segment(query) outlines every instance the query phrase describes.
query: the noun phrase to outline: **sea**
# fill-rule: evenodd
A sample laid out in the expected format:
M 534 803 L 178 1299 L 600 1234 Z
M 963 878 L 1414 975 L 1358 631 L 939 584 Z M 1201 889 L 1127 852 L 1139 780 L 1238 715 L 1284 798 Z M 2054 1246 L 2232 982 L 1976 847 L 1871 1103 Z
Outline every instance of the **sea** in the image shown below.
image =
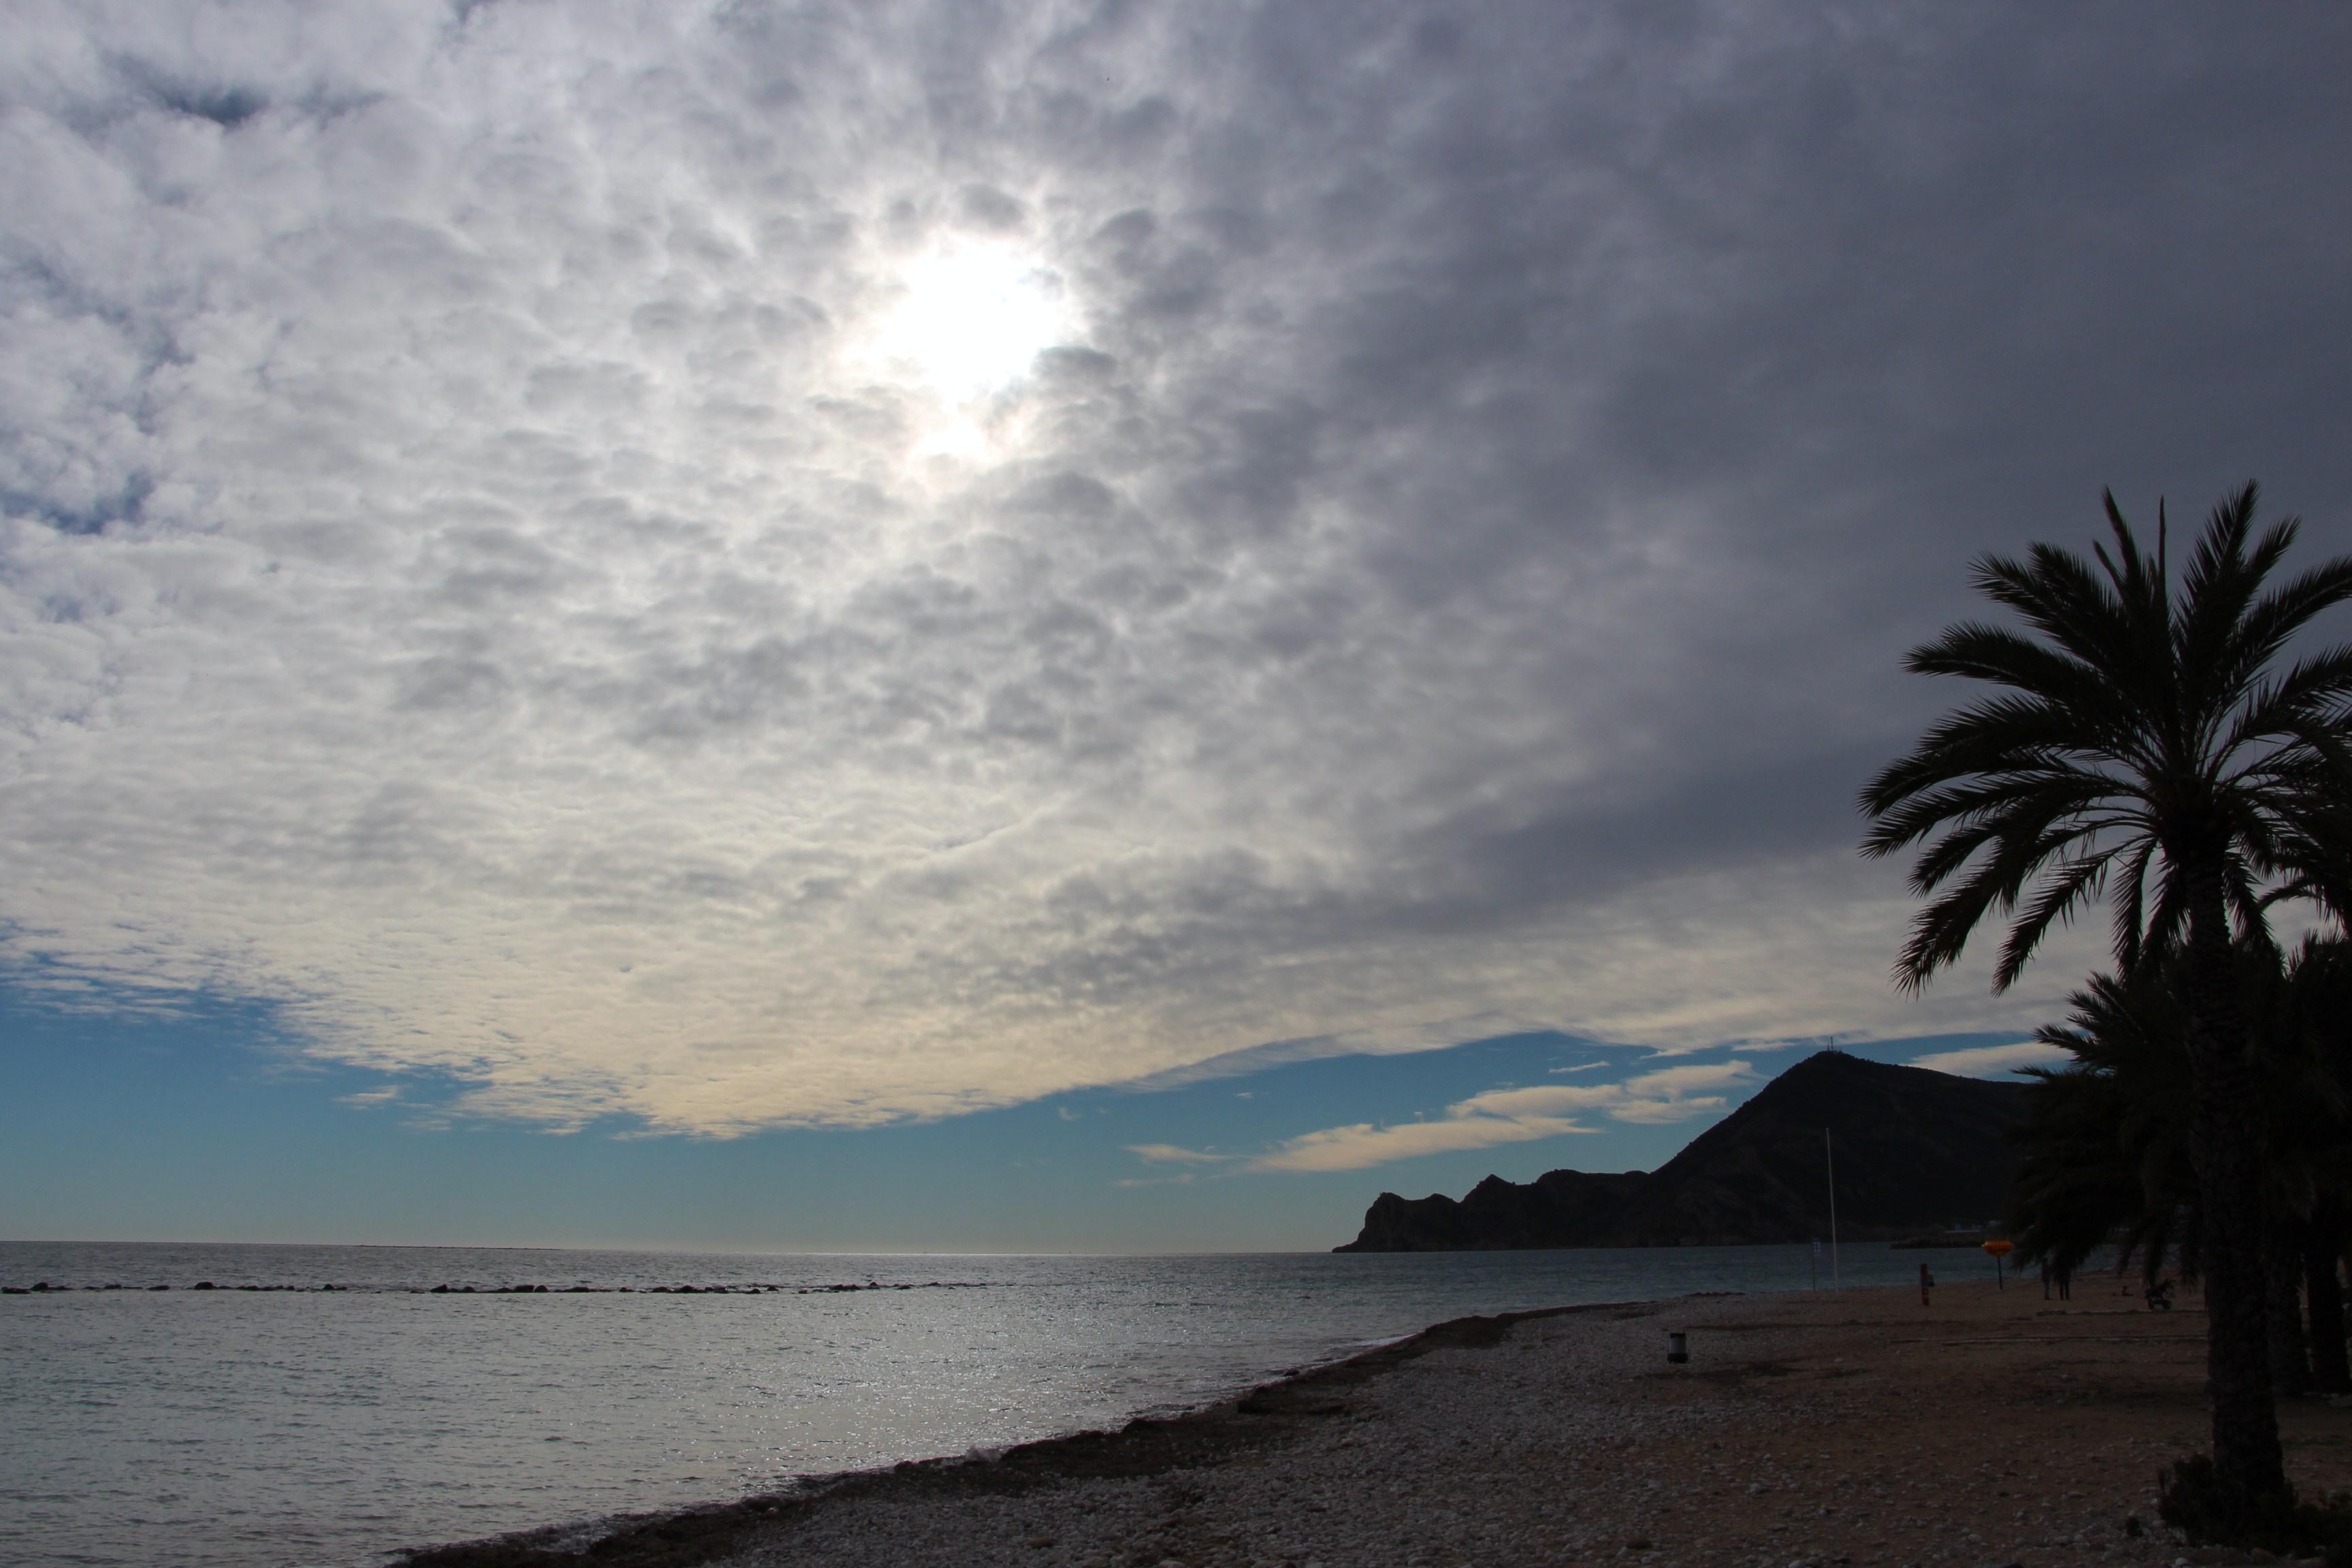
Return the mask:
M 1391 1255 L 1277 1254 L 1151 1256 L 762 1255 L 392 1247 L 0 1243 L 0 1557 L 11 1564 L 353 1568 L 397 1562 L 397 1550 L 733 1498 L 904 1459 L 966 1454 L 1197 1406 L 1259 1382 L 1470 1314 L 1713 1292 L 1913 1282 L 1923 1260 L 1947 1281 L 1991 1272 L 1979 1252 L 1763 1247 Z

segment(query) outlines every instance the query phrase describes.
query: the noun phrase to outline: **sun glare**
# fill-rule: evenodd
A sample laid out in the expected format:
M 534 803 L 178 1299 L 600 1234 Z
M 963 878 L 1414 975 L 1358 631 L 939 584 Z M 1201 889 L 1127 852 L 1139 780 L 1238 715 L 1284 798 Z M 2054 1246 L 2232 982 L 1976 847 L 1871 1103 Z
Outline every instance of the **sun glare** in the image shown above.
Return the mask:
M 994 392 L 1028 373 L 1039 353 L 1063 339 L 1071 316 L 1059 277 L 1032 256 L 1010 247 L 972 246 L 933 252 L 910 265 L 902 276 L 904 295 L 879 323 L 876 347 L 894 373 L 919 380 L 948 397 L 963 401 Z

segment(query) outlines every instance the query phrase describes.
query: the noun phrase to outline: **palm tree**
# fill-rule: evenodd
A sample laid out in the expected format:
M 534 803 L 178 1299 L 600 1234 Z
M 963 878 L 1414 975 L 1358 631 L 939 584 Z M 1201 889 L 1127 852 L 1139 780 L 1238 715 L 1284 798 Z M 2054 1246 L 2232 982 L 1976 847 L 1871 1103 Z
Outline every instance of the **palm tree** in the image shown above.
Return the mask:
M 2156 954 L 2127 978 L 2101 973 L 2071 997 L 2069 1022 L 2036 1030 L 2036 1040 L 2065 1048 L 2074 1060 L 2061 1069 L 2032 1068 L 2027 1121 L 2013 1138 L 2021 1152 L 2011 1206 L 2021 1258 L 2069 1271 L 2109 1242 L 2120 1242 L 2119 1272 L 2137 1255 L 2151 1283 L 2176 1253 L 2184 1282 L 2200 1279 L 2202 1203 L 2189 1152 L 2196 1108 L 2186 1043 L 2187 1000 L 2177 954 Z M 2316 1374 L 2331 1391 L 2346 1386 L 2342 1319 L 2334 1279 L 2352 1156 L 2342 1052 L 2351 968 L 2344 942 L 2309 939 L 2284 971 L 2273 950 L 2241 945 L 2241 994 L 2252 999 L 2264 1188 L 2267 1350 L 2275 1392 L 2303 1393 Z M 2307 1289 L 2312 1310 L 2308 1335 L 2300 1309 Z
M 2073 1058 L 2064 1068 L 2024 1069 L 2032 1079 L 2027 1119 L 2014 1138 L 2021 1151 L 2011 1217 L 2021 1262 L 2041 1262 L 2069 1275 L 2110 1243 L 2120 1243 L 2119 1273 L 2137 1257 L 2145 1283 L 2154 1285 L 2175 1257 L 2186 1279 L 2198 1275 L 2200 1213 L 2188 1145 L 2192 1100 L 2181 1036 L 2181 1005 L 2174 965 L 2146 964 L 2127 980 L 2100 973 L 2069 998 L 2069 1021 L 2036 1030 L 2036 1040 L 2066 1049 Z
M 2274 1082 L 2283 1079 L 2281 1143 L 2292 1162 L 2289 1176 L 2295 1189 L 2284 1194 L 2300 1221 L 2312 1376 L 2315 1385 L 2327 1392 L 2352 1391 L 2352 1358 L 2348 1360 L 2338 1263 L 2352 1235 L 2352 944 L 2343 938 L 2306 937 L 2284 975 L 2268 1031 L 2277 1047 L 2272 1067 Z
M 1898 984 L 1914 990 L 1959 958 L 1975 929 L 1990 919 L 2009 923 L 1992 981 L 1997 992 L 2015 982 L 2049 931 L 2104 896 L 2109 900 L 2117 973 L 2129 974 L 2151 948 L 2175 949 L 2182 961 L 2189 1063 L 2195 1100 L 2191 1146 L 2200 1192 L 2215 1467 L 2221 1485 L 2243 1506 L 2287 1494 L 2267 1359 L 2259 1155 L 2251 1026 L 2231 949 L 2237 941 L 2268 943 L 2264 892 L 2294 879 L 2295 858 L 2314 858 L 2314 895 L 2328 900 L 2340 884 L 2321 850 L 2339 844 L 2352 787 L 2352 648 L 2338 647 L 2278 668 L 2289 642 L 2322 611 L 2352 596 L 2352 559 L 2338 558 L 2273 588 L 2264 586 L 2299 531 L 2292 518 L 2252 535 L 2258 492 L 2252 483 L 2215 509 L 2177 590 L 2168 573 L 2161 510 L 2156 552 L 2144 554 L 2110 493 L 2104 500 L 2113 538 L 2088 560 L 2049 544 L 1978 563 L 1979 590 L 2022 619 L 2027 630 L 1964 622 L 1908 656 L 1911 671 L 1985 680 L 2003 689 L 1946 717 L 1862 792 L 1869 857 L 1920 846 L 1910 885 L 1927 900 L 1895 969 Z

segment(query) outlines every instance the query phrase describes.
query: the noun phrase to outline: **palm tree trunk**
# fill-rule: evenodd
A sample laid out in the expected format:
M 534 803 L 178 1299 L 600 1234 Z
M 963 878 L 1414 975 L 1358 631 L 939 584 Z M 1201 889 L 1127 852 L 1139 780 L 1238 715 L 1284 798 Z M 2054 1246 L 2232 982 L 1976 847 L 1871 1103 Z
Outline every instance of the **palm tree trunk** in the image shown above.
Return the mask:
M 2347 1357 L 2343 1295 L 2337 1270 L 2337 1260 L 2344 1245 L 2344 1216 L 2339 1204 L 2325 1199 L 2315 1206 L 2312 1223 L 2306 1233 L 2305 1258 L 2314 1387 L 2326 1393 L 2352 1392 L 2352 1357 Z
M 2303 1225 L 2288 1219 L 2273 1219 L 2265 1235 L 2264 1263 L 2268 1351 L 2274 1396 L 2296 1397 L 2309 1391 L 2312 1368 L 2307 1352 L 2303 1313 Z
M 2189 875 L 2189 1055 L 2196 1101 L 2191 1140 L 2204 1222 L 2200 1243 L 2208 1311 L 2208 1361 L 2215 1463 L 2222 1484 L 2245 1506 L 2286 1490 L 2269 1360 L 2263 1260 L 2265 1226 L 2252 1038 L 2240 1001 L 2219 857 L 2202 857 Z

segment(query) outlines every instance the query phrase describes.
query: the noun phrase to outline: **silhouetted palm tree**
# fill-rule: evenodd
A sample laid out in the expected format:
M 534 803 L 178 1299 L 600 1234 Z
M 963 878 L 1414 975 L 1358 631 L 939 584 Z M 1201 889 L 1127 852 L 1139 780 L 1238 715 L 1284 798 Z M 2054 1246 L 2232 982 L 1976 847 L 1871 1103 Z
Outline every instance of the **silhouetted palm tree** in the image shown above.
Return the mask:
M 2309 1371 L 2315 1386 L 2332 1392 L 2352 1391 L 2352 1361 L 2347 1361 L 2338 1265 L 2352 1237 L 2352 942 L 2307 937 L 2289 965 L 2264 1019 L 2263 1044 L 2273 1082 L 2273 1127 L 2281 1210 L 2293 1215 L 2308 1306 Z
M 2177 976 L 2167 965 L 2144 964 L 2128 982 L 2103 973 L 2070 997 L 2068 1023 L 2036 1030 L 2037 1040 L 2066 1048 L 2074 1059 L 2060 1069 L 2032 1068 L 2028 1116 L 2016 1138 L 2021 1149 L 2011 1220 L 2022 1262 L 2042 1262 L 2069 1275 L 2110 1243 L 2119 1246 L 2118 1270 L 2138 1259 L 2145 1282 L 2153 1285 L 2175 1255 L 2186 1279 L 2199 1273 L 2197 1189 L 2189 1152 L 2189 1129 L 2193 1115 Z
M 2137 1258 L 2151 1283 L 2176 1254 L 2184 1280 L 2200 1276 L 2202 1203 L 2189 1152 L 2196 1108 L 2187 1048 L 2187 1002 L 2177 954 L 2151 956 L 2127 980 L 2103 974 L 2071 997 L 2068 1023 L 2037 1030 L 2036 1039 L 2064 1047 L 2074 1059 L 2061 1070 L 2032 1069 L 2028 1115 L 2015 1140 L 2021 1150 L 2011 1213 L 2022 1258 L 2070 1271 L 2105 1244 L 2120 1246 L 2119 1270 Z M 2270 1364 L 2278 1392 L 2303 1392 L 2315 1375 L 2332 1390 L 2347 1380 L 2335 1259 L 2342 1246 L 2346 1198 L 2352 1197 L 2352 1130 L 2344 1079 L 2347 951 L 2341 939 L 2308 940 L 2283 971 L 2273 949 L 2241 945 L 2241 985 L 2253 1019 L 2266 1227 L 2263 1238 Z M 2300 1308 L 2307 1290 L 2311 1306 L 2308 1333 Z
M 2192 1150 L 2200 1189 L 2215 1464 L 2221 1485 L 2242 1502 L 2286 1492 L 2267 1359 L 2259 1155 L 2251 1029 L 2231 951 L 2237 940 L 2266 942 L 2264 887 L 2337 844 L 2352 789 L 2352 650 L 2336 648 L 2276 669 L 2288 642 L 2322 611 L 2352 596 L 2352 560 L 2338 559 L 2266 591 L 2299 526 L 2289 519 L 2252 536 L 2258 492 L 2252 483 L 2215 509 L 2176 593 L 2161 530 L 2154 556 L 2144 554 L 2110 494 L 2105 503 L 2113 538 L 2088 560 L 2048 544 L 1979 563 L 1978 587 L 2026 623 L 2027 633 L 1980 623 L 1958 624 L 1907 658 L 1915 673 L 1963 676 L 2005 688 L 1946 718 L 1862 793 L 1872 857 L 1921 846 L 1910 883 L 1928 899 L 1896 968 L 1899 984 L 1915 988 L 1959 957 L 1974 931 L 1990 918 L 2010 925 L 1993 977 L 1996 991 L 2015 981 L 2050 929 L 2104 895 L 2110 899 L 2117 972 L 2129 973 L 2150 948 L 2178 948 L 2186 995 L 2188 1057 L 2195 1097 Z

